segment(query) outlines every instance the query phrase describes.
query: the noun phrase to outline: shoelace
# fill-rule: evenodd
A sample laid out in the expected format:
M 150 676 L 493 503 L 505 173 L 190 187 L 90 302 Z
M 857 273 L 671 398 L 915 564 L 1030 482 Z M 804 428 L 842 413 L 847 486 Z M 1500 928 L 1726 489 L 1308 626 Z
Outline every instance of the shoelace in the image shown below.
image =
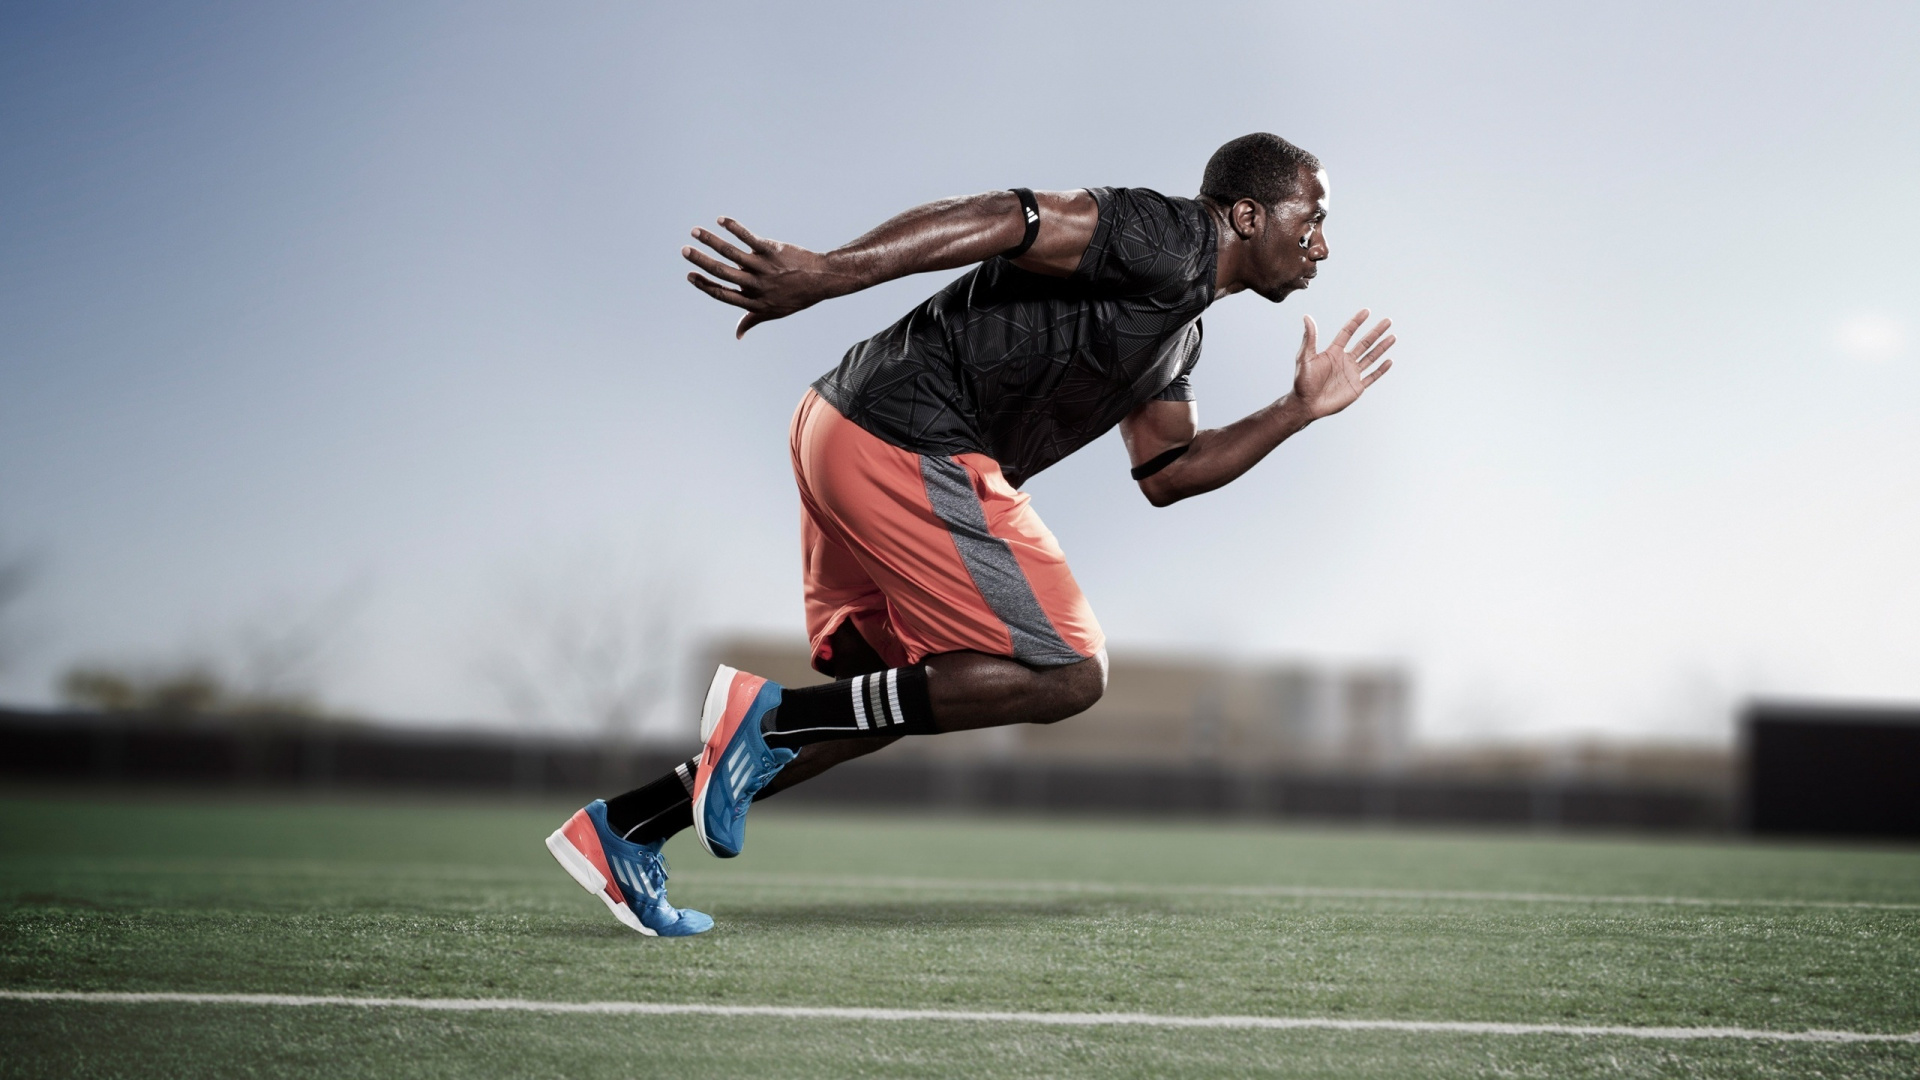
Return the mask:
M 665 855 L 656 853 L 638 860 L 649 884 L 654 891 L 649 901 L 656 914 L 676 923 L 680 918 L 680 912 L 666 899 L 665 888 L 670 869 Z
M 663 894 L 669 874 L 669 868 L 664 854 L 644 854 L 635 860 L 645 878 L 648 885 L 654 890 L 656 895 Z

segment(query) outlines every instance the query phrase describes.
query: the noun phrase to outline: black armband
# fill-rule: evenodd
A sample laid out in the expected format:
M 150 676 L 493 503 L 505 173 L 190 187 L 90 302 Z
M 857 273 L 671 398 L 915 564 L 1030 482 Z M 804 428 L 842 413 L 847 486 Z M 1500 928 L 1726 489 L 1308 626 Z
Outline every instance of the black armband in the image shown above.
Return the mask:
M 1176 447 L 1166 451 L 1150 460 L 1132 468 L 1131 475 L 1135 481 L 1141 481 L 1158 473 L 1188 452 L 1190 444 Z
M 1003 258 L 1014 259 L 1025 254 L 1032 246 L 1038 236 L 1040 217 L 1037 202 L 1031 190 L 1024 188 L 1010 189 L 1020 199 L 1025 225 L 1024 239 L 1017 246 L 1001 254 Z

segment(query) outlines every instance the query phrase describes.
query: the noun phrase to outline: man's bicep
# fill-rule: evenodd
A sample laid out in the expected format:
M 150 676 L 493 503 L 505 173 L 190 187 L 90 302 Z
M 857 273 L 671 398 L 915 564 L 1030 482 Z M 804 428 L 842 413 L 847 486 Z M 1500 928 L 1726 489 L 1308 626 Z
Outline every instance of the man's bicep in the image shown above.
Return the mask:
M 1031 248 L 1013 261 L 1014 265 L 1031 272 L 1058 277 L 1068 276 L 1078 269 L 1098 225 L 1099 207 L 1091 193 L 1083 189 L 1063 192 L 1041 191 L 1033 193 L 1040 212 L 1039 230 Z
M 1120 428 L 1131 465 L 1137 468 L 1168 452 L 1190 445 L 1198 432 L 1198 404 L 1193 401 L 1148 400 L 1137 407 L 1122 421 Z

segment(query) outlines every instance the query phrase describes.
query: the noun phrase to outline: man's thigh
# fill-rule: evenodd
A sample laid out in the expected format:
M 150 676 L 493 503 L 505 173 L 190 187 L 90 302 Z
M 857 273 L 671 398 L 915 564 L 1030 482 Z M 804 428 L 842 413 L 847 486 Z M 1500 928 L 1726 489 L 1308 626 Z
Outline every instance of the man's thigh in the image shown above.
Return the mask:
M 1009 488 L 994 461 L 981 455 L 921 456 L 886 443 L 843 418 L 812 393 L 796 415 L 793 447 L 796 478 L 801 488 L 809 622 L 816 653 L 840 623 L 851 619 L 889 663 L 911 663 L 941 652 L 972 651 L 1010 657 L 1039 667 L 1073 663 L 1097 653 L 1105 641 L 1058 545 L 1023 495 Z

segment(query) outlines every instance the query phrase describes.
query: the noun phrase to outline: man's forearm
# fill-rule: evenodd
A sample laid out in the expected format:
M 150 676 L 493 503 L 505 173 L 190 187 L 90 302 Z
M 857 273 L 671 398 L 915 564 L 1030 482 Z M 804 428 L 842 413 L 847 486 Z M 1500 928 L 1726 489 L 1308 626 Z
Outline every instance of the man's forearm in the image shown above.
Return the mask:
M 955 268 L 980 262 L 1016 247 L 1026 232 L 1017 195 L 1003 191 L 940 200 L 907 210 L 851 242 L 824 254 L 823 272 L 842 295 L 912 274 Z
M 1312 417 L 1298 398 L 1290 394 L 1226 427 L 1198 432 L 1185 453 L 1165 468 L 1140 482 L 1143 491 L 1155 506 L 1162 506 L 1224 486 L 1247 472 L 1282 442 L 1308 425 Z
M 734 218 L 717 220 L 731 239 L 705 228 L 692 229 L 692 237 L 712 252 L 684 246 L 681 255 L 698 269 L 688 274 L 689 283 L 712 298 L 745 310 L 735 330 L 737 337 L 759 323 L 787 316 L 817 303 L 907 275 L 974 264 L 1022 248 L 1030 227 L 1036 232 L 1014 264 L 1028 271 L 1065 277 L 1078 267 L 1098 220 L 1098 207 L 1089 191 L 1033 193 L 1039 215 L 1022 214 L 1022 197 L 1010 191 L 953 198 L 914 207 L 848 244 L 824 254 L 754 234 Z

